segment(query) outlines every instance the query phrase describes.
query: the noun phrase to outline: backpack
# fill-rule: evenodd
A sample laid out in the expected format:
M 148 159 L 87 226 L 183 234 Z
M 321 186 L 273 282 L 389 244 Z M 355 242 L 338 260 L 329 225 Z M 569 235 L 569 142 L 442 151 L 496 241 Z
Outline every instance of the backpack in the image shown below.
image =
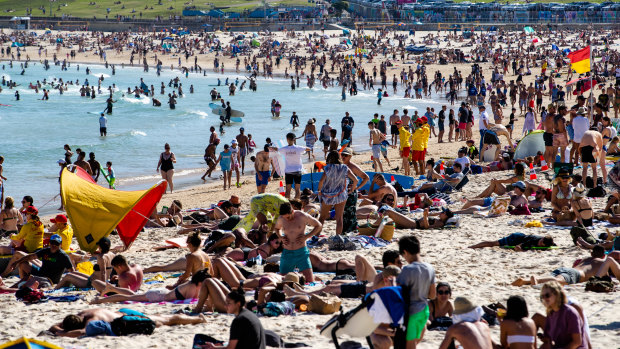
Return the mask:
M 601 186 L 597 186 L 592 189 L 589 190 L 587 194 L 587 197 L 605 197 L 606 195 L 606 190 Z
M 111 323 L 111 328 L 114 333 L 118 336 L 124 336 L 132 334 L 144 334 L 149 335 L 153 333 L 156 327 L 155 322 L 149 318 L 144 316 L 134 315 L 125 315 L 115 319 Z
M 603 277 L 592 276 L 586 284 L 585 291 L 591 291 L 601 293 L 605 293 L 614 292 L 615 288 L 614 284 L 609 276 L 601 276 Z

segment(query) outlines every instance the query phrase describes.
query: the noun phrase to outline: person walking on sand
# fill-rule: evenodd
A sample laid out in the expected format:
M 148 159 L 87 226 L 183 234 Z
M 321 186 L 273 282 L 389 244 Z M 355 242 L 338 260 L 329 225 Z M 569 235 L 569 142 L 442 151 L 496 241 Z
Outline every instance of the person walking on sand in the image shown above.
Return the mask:
M 239 158 L 241 166 L 241 174 L 244 175 L 245 163 L 245 158 L 246 156 L 249 152 L 249 141 L 248 136 L 244 133 L 244 129 L 242 126 L 240 129 L 240 134 L 236 136 L 237 144 L 238 142 L 239 152 Z
M 215 163 L 216 166 L 219 162 L 221 168 L 224 185 L 223 189 L 225 190 L 230 189 L 231 183 L 232 174 L 231 170 L 232 158 L 232 153 L 228 144 L 224 144 L 224 150 L 220 154 L 218 158 Z M 228 183 L 228 188 L 226 187 L 226 183 Z
M 174 172 L 174 167 L 173 163 L 176 163 L 176 158 L 174 153 L 170 151 L 170 145 L 166 142 L 164 147 L 165 151 L 160 154 L 159 161 L 157 165 L 156 171 L 160 171 L 161 167 L 161 173 L 162 179 L 166 180 L 170 188 L 170 193 L 174 192 L 173 191 L 173 180 L 172 180 Z
M 375 172 L 378 168 L 383 173 L 383 169 L 381 161 L 381 149 L 382 143 L 386 138 L 384 134 L 375 128 L 375 124 L 371 121 L 367 124 L 370 131 L 369 140 L 369 146 L 371 146 L 372 152 L 372 159 L 374 166 Z

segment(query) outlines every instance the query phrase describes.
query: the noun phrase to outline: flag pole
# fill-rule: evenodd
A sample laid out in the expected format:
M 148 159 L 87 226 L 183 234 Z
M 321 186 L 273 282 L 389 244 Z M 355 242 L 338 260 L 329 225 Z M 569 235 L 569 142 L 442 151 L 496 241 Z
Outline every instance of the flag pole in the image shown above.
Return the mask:
M 593 74 L 592 65 L 592 46 L 591 35 L 590 37 L 589 54 L 590 62 L 589 60 L 590 68 L 590 97 L 589 118 L 590 122 L 592 122 L 593 118 L 593 95 L 594 87 L 592 84 L 592 78 Z

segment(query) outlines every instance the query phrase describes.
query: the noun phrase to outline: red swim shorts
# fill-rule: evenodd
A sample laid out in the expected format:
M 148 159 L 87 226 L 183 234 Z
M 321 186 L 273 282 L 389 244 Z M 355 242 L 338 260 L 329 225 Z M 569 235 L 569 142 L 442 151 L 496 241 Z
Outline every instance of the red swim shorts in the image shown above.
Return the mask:
M 467 123 L 459 123 L 458 128 L 464 130 L 466 129 Z
M 401 157 L 404 158 L 408 158 L 410 153 L 410 147 L 406 147 L 401 150 Z
M 422 151 L 416 150 L 412 150 L 412 161 L 424 161 L 425 159 L 426 150 L 420 150 Z

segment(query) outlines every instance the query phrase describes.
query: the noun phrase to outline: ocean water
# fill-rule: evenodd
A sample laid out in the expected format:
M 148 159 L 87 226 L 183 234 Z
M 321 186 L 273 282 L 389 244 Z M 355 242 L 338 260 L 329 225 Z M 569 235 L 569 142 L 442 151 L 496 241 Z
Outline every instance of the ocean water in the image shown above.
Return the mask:
M 219 116 L 211 113 L 209 92 L 217 83 L 217 79 L 243 82 L 247 77 L 238 74 L 190 73 L 188 78 L 179 71 L 164 70 L 159 77 L 152 68 L 147 74 L 141 68 L 116 66 L 116 75 L 101 65 L 73 64 L 64 72 L 59 66 L 52 66 L 46 71 L 40 63 L 30 63 L 23 76 L 20 64 L 14 62 L 12 69 L 6 61 L 1 63 L 1 76 L 20 85 L 11 90 L 4 86 L 0 96 L 0 103 L 11 106 L 0 106 L 0 155 L 4 156 L 5 194 L 18 199 L 25 195 L 33 196 L 36 205 L 41 206 L 58 194 L 59 167 L 55 161 L 64 158 L 63 144 L 69 144 L 74 152 L 77 147 L 86 152 L 95 152 L 97 160 L 104 166 L 106 161 L 112 161 L 117 177 L 117 188 L 124 190 L 144 189 L 156 183 L 161 178 L 155 169 L 165 142 L 169 143 L 177 159 L 175 174 L 175 189 L 185 185 L 202 183 L 200 177 L 205 168 L 203 155 L 208 142 L 210 125 L 219 128 Z M 421 115 L 427 106 L 434 107 L 437 113 L 446 100 L 433 99 L 415 100 L 391 96 L 383 99 L 381 107 L 376 105 L 376 91 L 362 91 L 342 102 L 340 87 L 307 89 L 302 78 L 299 90 L 290 91 L 290 81 L 282 78 L 268 79 L 258 78 L 258 92 L 248 91 L 249 80 L 244 89 L 229 97 L 227 86 L 216 87 L 224 99 L 231 102 L 232 107 L 245 113 L 242 123 L 234 123 L 226 127 L 222 142 L 230 142 L 238 133 L 240 126 L 253 137 L 259 149 L 263 146 L 266 136 L 275 142 L 285 139 L 285 135 L 293 130 L 288 120 L 294 110 L 299 116 L 302 127 L 294 131 L 299 137 L 308 119 L 316 118 L 317 132 L 328 117 L 340 136 L 340 121 L 347 110 L 356 122 L 353 134 L 354 148 L 362 150 L 368 147 L 368 122 L 374 113 L 385 114 L 387 119 L 394 109 L 408 108 L 411 114 L 417 109 Z M 53 89 L 47 102 L 40 100 L 42 93 L 29 88 L 30 83 L 61 78 L 65 81 L 79 80 L 81 85 L 86 78 L 96 89 L 98 77 L 103 75 L 105 79 L 102 84 L 102 94 L 93 99 L 79 96 L 79 85 L 73 85 L 62 95 Z M 114 83 L 121 92 L 116 92 L 113 115 L 108 115 L 108 137 L 99 137 L 99 113 L 106 108 L 107 88 Z M 131 95 L 123 96 L 122 92 L 140 85 L 140 78 L 144 78 L 145 84 L 155 86 L 155 97 L 162 102 L 162 107 L 153 107 L 149 98 L 137 99 Z M 171 111 L 167 104 L 167 94 L 173 90 L 167 83 L 178 76 L 183 86 L 184 97 L 177 99 L 177 108 Z M 273 97 L 282 103 L 281 119 L 272 119 L 270 112 L 270 104 Z M 43 213 L 52 213 L 59 205 L 58 199 L 40 208 Z M 314 148 L 322 159 L 321 145 L 318 141 Z M 160 95 L 160 83 L 164 81 L 166 95 Z M 19 90 L 21 101 L 15 101 L 14 91 Z M 190 85 L 194 85 L 194 93 L 190 95 Z M 248 160 L 247 168 L 253 169 L 252 163 Z M 86 75 L 86 66 L 92 71 Z M 99 183 L 103 185 L 104 180 L 100 176 Z

